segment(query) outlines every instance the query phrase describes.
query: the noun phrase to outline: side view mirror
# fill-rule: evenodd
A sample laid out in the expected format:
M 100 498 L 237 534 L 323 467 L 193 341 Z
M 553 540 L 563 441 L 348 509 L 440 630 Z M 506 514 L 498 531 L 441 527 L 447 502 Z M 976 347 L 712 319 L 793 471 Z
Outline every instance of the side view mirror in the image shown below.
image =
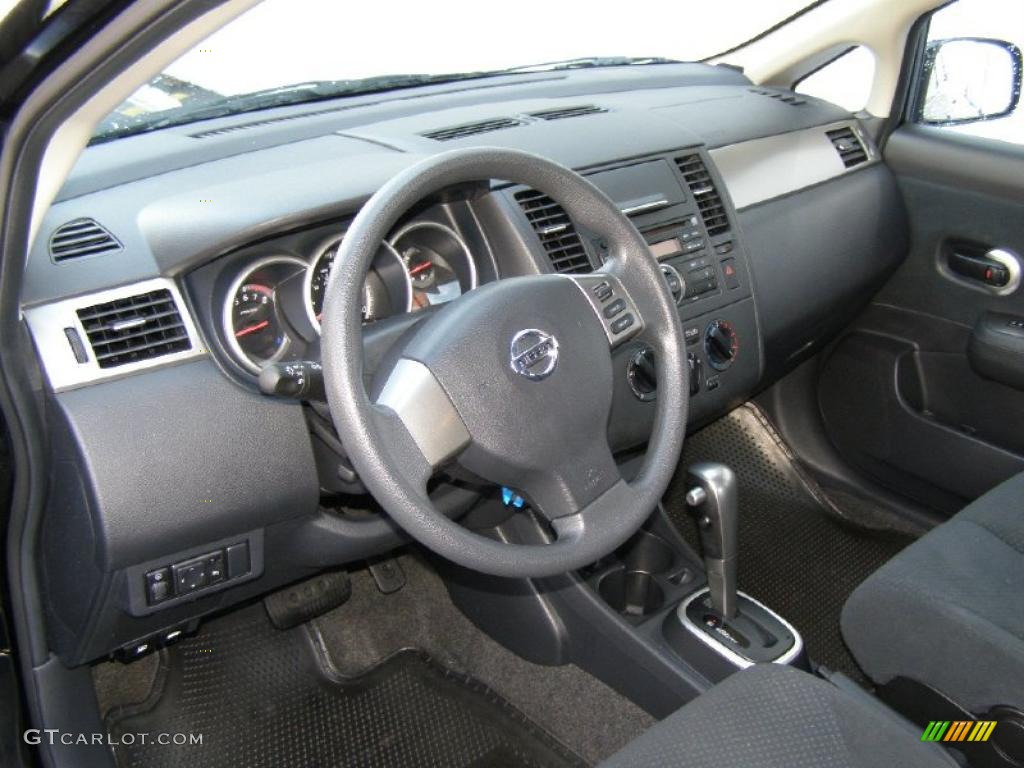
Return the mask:
M 1021 50 L 1014 44 L 1001 40 L 985 38 L 951 38 L 930 42 L 926 48 L 921 91 L 916 112 L 917 123 L 938 126 L 962 125 L 1008 116 L 1016 110 L 1021 96 L 1022 73 L 1024 66 Z

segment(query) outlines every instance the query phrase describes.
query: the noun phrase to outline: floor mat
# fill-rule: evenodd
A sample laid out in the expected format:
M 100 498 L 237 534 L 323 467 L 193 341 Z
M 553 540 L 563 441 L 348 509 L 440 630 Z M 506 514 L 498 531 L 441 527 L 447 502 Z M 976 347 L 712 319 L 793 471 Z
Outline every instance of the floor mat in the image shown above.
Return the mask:
M 846 512 L 820 490 L 813 481 L 799 470 L 788 450 L 756 408 L 748 404 L 686 439 L 681 467 L 701 461 L 718 461 L 731 467 L 738 477 L 740 510 L 738 576 L 739 588 L 778 612 L 800 630 L 812 660 L 866 682 L 842 640 L 839 627 L 840 610 L 851 592 L 870 574 L 914 539 L 880 523 L 884 514 L 865 516 L 861 510 Z M 685 504 L 685 473 L 680 472 L 665 496 L 666 509 L 686 539 L 699 551 L 697 531 Z M 871 519 L 874 528 L 861 524 Z
M 461 766 L 479 768 L 527 766 L 540 768 L 584 765 L 582 761 L 499 696 L 478 681 L 437 664 L 422 651 L 403 650 L 356 677 L 341 677 L 330 666 L 315 637 L 305 626 L 281 633 L 270 626 L 260 604 L 207 624 L 198 636 L 181 641 L 166 654 L 152 696 L 139 706 L 112 711 L 106 720 L 121 768 L 157 768 L 176 766 L 268 768 L 340 768 L 347 766 Z M 201 734 L 201 744 L 157 744 L 157 734 Z M 148 743 L 130 735 L 149 733 Z

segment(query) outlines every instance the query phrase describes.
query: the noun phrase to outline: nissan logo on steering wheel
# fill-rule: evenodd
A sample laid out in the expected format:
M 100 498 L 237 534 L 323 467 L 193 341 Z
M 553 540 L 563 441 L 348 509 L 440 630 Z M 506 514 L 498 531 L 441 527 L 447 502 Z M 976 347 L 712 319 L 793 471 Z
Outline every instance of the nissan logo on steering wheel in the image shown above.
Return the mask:
M 517 333 L 513 338 L 511 344 L 511 366 L 513 371 L 532 380 L 544 379 L 554 371 L 558 360 L 558 342 L 554 336 L 537 329 L 526 329 Z

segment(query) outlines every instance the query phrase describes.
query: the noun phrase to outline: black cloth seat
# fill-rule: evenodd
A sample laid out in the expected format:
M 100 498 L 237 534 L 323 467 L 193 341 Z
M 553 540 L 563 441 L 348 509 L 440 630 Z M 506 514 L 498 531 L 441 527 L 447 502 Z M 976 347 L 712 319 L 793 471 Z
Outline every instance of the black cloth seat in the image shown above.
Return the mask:
M 994 488 L 893 558 L 855 589 L 844 608 L 841 620 L 843 637 L 861 668 L 879 685 L 901 676 L 932 687 L 976 715 L 984 715 L 992 706 L 1007 705 L 1024 709 L 1024 473 Z
M 807 673 L 780 665 L 762 664 L 736 673 L 640 736 L 603 764 L 601 768 L 718 768 L 729 767 L 800 768 L 928 768 L 959 765 L 936 744 L 920 742 L 920 733 L 863 691 L 842 689 Z

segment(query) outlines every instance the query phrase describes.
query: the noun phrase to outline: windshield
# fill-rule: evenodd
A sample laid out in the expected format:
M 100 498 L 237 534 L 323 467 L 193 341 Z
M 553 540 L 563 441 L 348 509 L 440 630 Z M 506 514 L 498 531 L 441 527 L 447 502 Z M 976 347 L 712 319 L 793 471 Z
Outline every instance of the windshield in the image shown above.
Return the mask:
M 720 0 L 704 4 L 659 0 L 631 5 L 595 3 L 591 0 L 528 0 L 509 6 L 471 0 L 449 0 L 443 3 L 385 2 L 350 3 L 339 0 L 265 0 L 194 48 L 125 102 L 101 124 L 95 137 L 102 140 L 186 122 L 292 103 L 396 89 L 428 83 L 490 76 L 510 71 L 523 72 L 572 67 L 644 65 L 706 59 L 746 41 L 805 8 L 810 0 Z

